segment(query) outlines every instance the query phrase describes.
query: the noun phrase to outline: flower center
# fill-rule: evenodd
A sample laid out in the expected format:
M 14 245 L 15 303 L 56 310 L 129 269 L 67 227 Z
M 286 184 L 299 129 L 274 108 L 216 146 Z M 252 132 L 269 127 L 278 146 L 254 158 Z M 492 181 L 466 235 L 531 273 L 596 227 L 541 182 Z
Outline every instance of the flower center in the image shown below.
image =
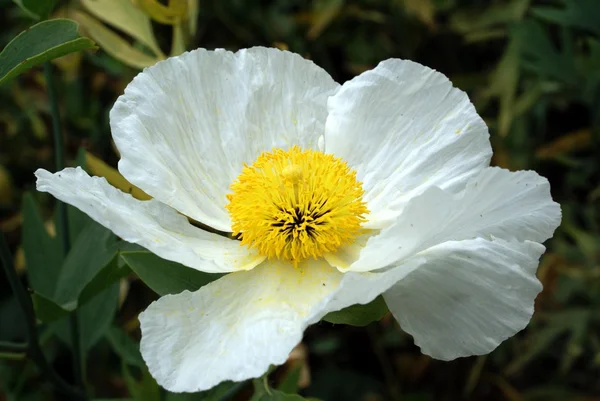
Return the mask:
M 263 152 L 252 165 L 245 165 L 241 173 L 231 186 L 232 193 L 227 196 L 229 203 L 226 207 L 230 213 L 234 235 L 240 237 L 242 244 L 256 249 L 261 255 L 290 261 L 296 265 L 301 261 L 310 257 L 317 258 L 327 253 L 332 252 L 355 238 L 368 211 L 362 199 L 364 192 L 361 184 L 356 178 L 356 172 L 350 169 L 344 161 L 331 155 L 313 150 L 304 150 L 295 146 L 288 150 L 275 149 L 271 152 Z

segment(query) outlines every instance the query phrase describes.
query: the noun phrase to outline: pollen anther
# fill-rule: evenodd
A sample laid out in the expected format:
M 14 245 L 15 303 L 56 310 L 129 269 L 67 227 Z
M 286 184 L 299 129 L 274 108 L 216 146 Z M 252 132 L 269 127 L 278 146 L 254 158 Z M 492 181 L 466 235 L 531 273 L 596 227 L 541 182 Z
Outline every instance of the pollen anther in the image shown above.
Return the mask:
M 355 172 L 341 159 L 315 150 L 304 150 L 295 146 L 288 150 L 276 149 L 270 152 L 263 152 L 252 165 L 245 165 L 237 180 L 232 183 L 227 208 L 231 217 L 234 235 L 241 239 L 241 243 L 268 257 L 290 261 L 295 265 L 307 258 L 318 258 L 329 252 L 333 252 L 343 245 L 352 242 L 358 233 L 368 211 L 362 199 L 364 192 Z

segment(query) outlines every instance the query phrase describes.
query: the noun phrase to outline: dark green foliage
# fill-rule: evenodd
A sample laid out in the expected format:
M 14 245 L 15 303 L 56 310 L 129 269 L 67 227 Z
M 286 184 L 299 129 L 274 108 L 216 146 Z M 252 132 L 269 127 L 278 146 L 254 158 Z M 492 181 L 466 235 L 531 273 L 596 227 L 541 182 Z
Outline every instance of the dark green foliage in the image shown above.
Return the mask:
M 71 252 L 64 256 L 61 249 L 52 198 L 35 192 L 33 172 L 39 167 L 53 170 L 50 113 L 44 82 L 36 64 L 55 56 L 92 46 L 78 35 L 73 23 L 62 24 L 64 37 L 45 38 L 62 48 L 49 54 L 45 40 L 23 52 L 5 51 L 0 56 L 0 229 L 9 240 L 22 281 L 28 285 L 35 305 L 43 350 L 58 372 L 67 379 L 71 377 L 69 333 L 64 318 L 75 309 L 81 318 L 80 340 L 87 354 L 88 388 L 95 399 L 190 401 L 322 399 L 328 401 L 443 401 L 460 400 L 511 401 L 596 400 L 600 395 L 600 133 L 600 0 L 276 0 L 268 2 L 233 0 L 200 0 L 197 31 L 187 47 L 236 49 L 258 45 L 284 47 L 310 58 L 341 83 L 391 57 L 412 59 L 441 71 L 468 94 L 489 127 L 494 151 L 493 164 L 513 170 L 533 169 L 550 179 L 553 198 L 562 204 L 563 221 L 541 262 L 538 275 L 544 285 L 530 326 L 489 355 L 441 363 L 422 355 L 410 337 L 400 331 L 381 298 L 368 305 L 354 307 L 330 315 L 307 331 L 298 359 L 271 373 L 268 381 L 240 384 L 226 383 L 200 394 L 172 394 L 161 390 L 149 374 L 140 355 L 137 314 L 159 295 L 196 289 L 220 277 L 191 270 L 125 243 L 75 209 L 68 208 Z M 68 165 L 82 164 L 82 148 L 115 167 L 118 159 L 111 142 L 107 112 L 137 71 L 101 51 L 56 59 L 58 86 Z M 0 400 L 64 400 L 41 376 L 30 361 L 0 359 Z M 25 13 L 10 0 L 0 0 L 0 49 L 32 24 L 32 13 L 43 19 L 55 2 L 19 1 L 29 12 Z M 24 342 L 22 317 L 4 277 L 0 276 L 0 341 Z M 152 24 L 163 53 L 169 53 L 172 33 L 164 24 Z M 67 11 L 77 9 L 77 2 L 71 2 Z

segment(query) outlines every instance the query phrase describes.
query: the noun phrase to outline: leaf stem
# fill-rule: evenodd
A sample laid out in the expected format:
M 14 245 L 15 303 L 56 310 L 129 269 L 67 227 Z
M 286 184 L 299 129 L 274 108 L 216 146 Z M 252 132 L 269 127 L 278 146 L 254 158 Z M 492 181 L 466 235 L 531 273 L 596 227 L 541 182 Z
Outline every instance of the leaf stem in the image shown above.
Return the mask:
M 53 74 L 53 67 L 49 61 L 44 64 L 44 72 L 50 105 L 50 109 L 52 117 L 53 136 L 54 140 L 55 162 L 56 171 L 61 171 L 64 167 L 64 145 L 56 86 Z M 70 334 L 72 343 L 72 358 L 73 370 L 76 384 L 85 392 L 85 387 L 83 371 L 84 364 L 83 353 L 81 347 L 79 327 L 79 321 L 76 309 L 69 317 Z M 57 223 L 64 255 L 66 256 L 70 249 L 70 237 L 67 210 L 66 204 L 57 200 L 57 210 L 58 216 Z
M 79 390 L 65 382 L 53 369 L 48 362 L 40 346 L 38 332 L 35 323 L 35 318 L 33 306 L 31 299 L 22 285 L 18 277 L 14 268 L 11 254 L 4 236 L 0 234 L 0 259 L 2 266 L 15 297 L 25 316 L 28 345 L 27 354 L 36 364 L 43 373 L 58 390 L 76 400 L 85 400 L 85 398 Z

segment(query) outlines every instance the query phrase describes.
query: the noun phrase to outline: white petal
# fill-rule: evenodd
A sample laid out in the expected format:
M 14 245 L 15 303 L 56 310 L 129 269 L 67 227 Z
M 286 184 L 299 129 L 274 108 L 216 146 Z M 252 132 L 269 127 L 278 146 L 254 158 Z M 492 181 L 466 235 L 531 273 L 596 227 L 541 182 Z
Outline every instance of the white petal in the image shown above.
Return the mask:
M 250 271 L 232 273 L 207 285 L 193 293 L 188 292 L 162 297 L 140 315 L 142 334 L 141 351 L 151 373 L 160 385 L 171 391 L 180 392 L 192 392 L 208 389 L 225 380 L 239 381 L 260 376 L 272 365 L 283 364 L 296 344 L 300 342 L 304 329 L 309 325 L 318 321 L 327 313 L 358 303 L 368 303 L 421 263 L 417 260 L 387 272 L 342 274 L 323 261 L 310 261 L 298 268 L 288 265 L 266 262 Z
M 314 149 L 324 131 L 327 98 L 339 87 L 325 71 L 298 55 L 273 49 L 254 48 L 232 53 L 224 50 L 208 51 L 200 49 L 158 63 L 139 74 L 128 86 L 111 111 L 110 118 L 113 137 L 122 157 L 119 163 L 119 170 L 127 179 L 158 200 L 171 206 L 189 217 L 222 231 L 231 231 L 229 215 L 224 208 L 230 185 L 240 173 L 244 163 L 252 163 L 260 153 L 276 147 L 287 148 L 293 145 Z
M 348 267 L 338 266 L 343 270 L 363 271 L 381 268 L 428 248 L 447 241 L 456 241 L 480 237 L 489 239 L 493 236 L 505 239 L 528 240 L 542 242 L 551 237 L 561 219 L 560 205 L 552 201 L 548 181 L 533 171 L 510 172 L 499 168 L 487 168 L 469 181 L 463 193 L 454 195 L 435 187 L 430 188 L 409 202 L 396 222 L 392 225 L 382 230 L 379 235 L 371 237 L 355 262 Z
M 533 313 L 535 296 L 543 289 L 535 274 L 539 258 L 545 249 L 542 245 L 532 242 L 509 242 L 498 239 L 491 240 L 476 239 L 465 241 L 444 243 L 419 254 L 428 260 L 424 265 L 413 271 L 384 294 L 387 305 L 404 330 L 412 335 L 422 352 L 437 359 L 450 360 L 465 356 L 487 354 L 497 347 L 500 343 L 523 329 L 528 323 Z
M 414 62 L 391 59 L 381 63 L 374 69 L 366 72 L 346 83 L 328 102 L 329 116 L 326 123 L 325 146 L 326 151 L 344 159 L 356 170 L 365 190 L 365 199 L 372 214 L 369 228 L 380 228 L 378 214 L 388 208 L 400 209 L 411 198 L 430 186 L 436 186 L 454 192 L 464 189 L 465 181 L 490 164 L 491 150 L 487 128 L 464 92 L 452 87 L 451 82 L 442 74 Z
M 192 268 L 207 272 L 225 272 L 252 268 L 263 261 L 264 257 L 248 251 L 246 247 L 241 247 L 239 242 L 199 229 L 191 225 L 186 218 L 171 208 L 155 200 L 139 201 L 113 187 L 103 178 L 90 176 L 79 167 L 75 169 L 68 168 L 54 174 L 42 169 L 36 170 L 37 190 L 44 192 L 48 192 L 60 200 L 78 208 L 128 242 L 139 244 L 163 258 L 180 263 Z

